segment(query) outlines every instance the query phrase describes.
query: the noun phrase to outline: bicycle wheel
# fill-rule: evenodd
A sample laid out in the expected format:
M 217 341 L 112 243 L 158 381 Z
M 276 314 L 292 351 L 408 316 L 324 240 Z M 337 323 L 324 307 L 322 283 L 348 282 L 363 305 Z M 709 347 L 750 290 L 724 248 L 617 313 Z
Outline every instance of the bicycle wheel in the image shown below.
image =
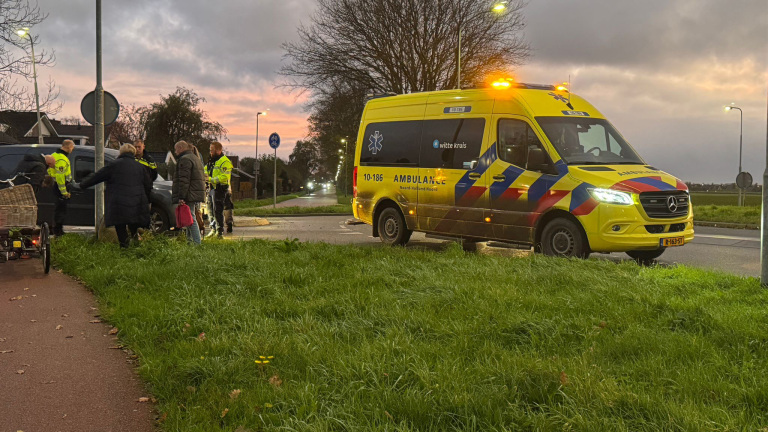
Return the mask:
M 49 229 L 48 225 L 45 221 L 41 227 L 39 240 L 39 244 L 41 256 L 43 261 L 43 265 L 45 274 L 48 274 L 50 270 L 51 261 L 50 242 Z

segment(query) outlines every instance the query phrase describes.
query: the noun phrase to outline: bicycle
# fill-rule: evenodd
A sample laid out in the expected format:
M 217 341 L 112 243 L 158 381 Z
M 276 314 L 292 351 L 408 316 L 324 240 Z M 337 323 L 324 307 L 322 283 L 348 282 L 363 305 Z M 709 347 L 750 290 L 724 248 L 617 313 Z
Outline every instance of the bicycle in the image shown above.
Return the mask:
M 45 275 L 49 273 L 51 261 L 50 240 L 50 230 L 47 223 L 37 225 L 37 203 L 32 185 L 28 184 L 15 185 L 19 178 L 29 178 L 23 174 L 17 174 L 12 178 L 5 180 L 0 180 L 0 185 L 7 185 L 7 187 L 0 190 L 0 259 L 4 262 L 25 258 L 42 258 Z

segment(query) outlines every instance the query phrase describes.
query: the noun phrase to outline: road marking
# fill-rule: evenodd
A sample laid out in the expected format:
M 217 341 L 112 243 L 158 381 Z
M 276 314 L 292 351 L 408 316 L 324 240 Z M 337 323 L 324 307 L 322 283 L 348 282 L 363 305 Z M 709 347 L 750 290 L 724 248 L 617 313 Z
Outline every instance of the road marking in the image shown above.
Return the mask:
M 695 238 L 704 238 L 719 239 L 730 240 L 747 241 L 751 241 L 760 242 L 760 239 L 758 238 L 739 237 L 733 236 L 717 235 L 713 235 L 695 234 Z

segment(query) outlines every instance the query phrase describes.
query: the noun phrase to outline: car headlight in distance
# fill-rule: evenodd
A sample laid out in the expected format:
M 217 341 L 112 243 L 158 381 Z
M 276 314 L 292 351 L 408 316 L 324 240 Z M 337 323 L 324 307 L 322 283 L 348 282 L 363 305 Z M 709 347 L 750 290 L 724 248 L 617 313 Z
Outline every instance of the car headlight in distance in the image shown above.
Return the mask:
M 623 205 L 629 205 L 633 204 L 632 196 L 627 193 L 613 190 L 596 188 L 597 189 L 590 189 L 591 195 L 598 201 L 603 203 Z

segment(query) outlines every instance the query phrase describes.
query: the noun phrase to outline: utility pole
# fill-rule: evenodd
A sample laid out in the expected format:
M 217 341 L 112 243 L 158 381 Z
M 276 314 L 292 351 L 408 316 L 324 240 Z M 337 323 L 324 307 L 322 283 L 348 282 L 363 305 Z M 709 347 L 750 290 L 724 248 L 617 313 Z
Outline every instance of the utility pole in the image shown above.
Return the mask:
M 762 197 L 762 218 L 760 226 L 761 230 L 761 283 L 764 287 L 768 287 L 768 215 L 767 209 L 768 203 L 768 176 L 768 119 L 767 117 L 766 154 L 766 167 L 763 174 Z
M 100 170 L 104 165 L 104 91 L 102 83 L 102 0 L 96 0 L 96 74 L 95 107 L 96 120 L 95 131 L 95 171 Z M 105 185 L 102 183 L 96 186 L 95 201 L 95 224 L 97 236 L 103 220 L 104 212 L 104 191 Z

